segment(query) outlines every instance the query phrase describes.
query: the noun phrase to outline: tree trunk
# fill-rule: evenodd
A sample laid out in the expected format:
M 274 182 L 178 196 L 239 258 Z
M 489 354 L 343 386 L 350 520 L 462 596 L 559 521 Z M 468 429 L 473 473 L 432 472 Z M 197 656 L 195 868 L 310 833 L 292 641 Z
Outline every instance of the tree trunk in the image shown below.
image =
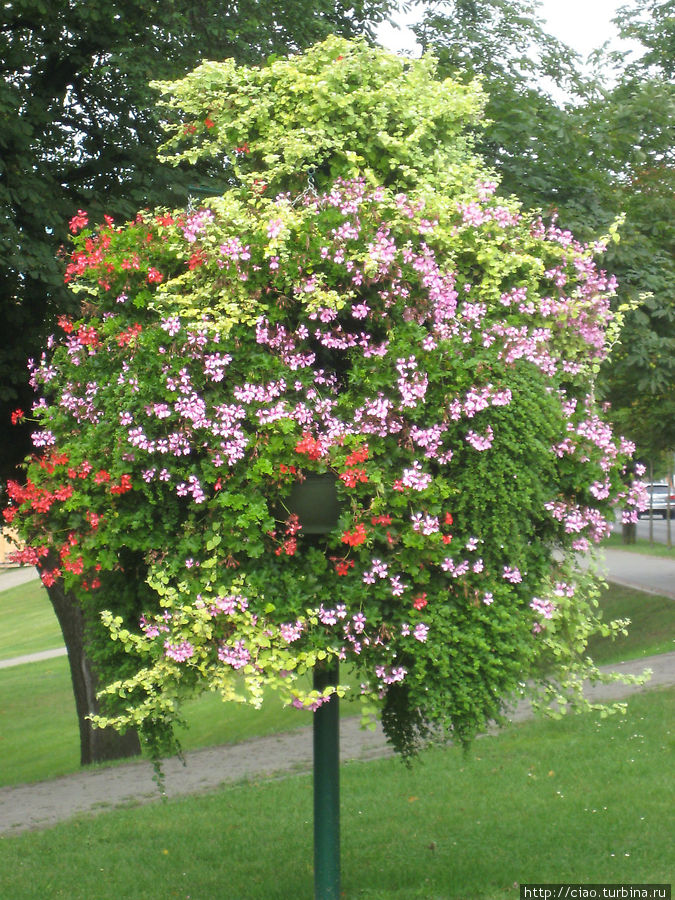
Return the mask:
M 140 754 L 140 742 L 136 730 L 129 730 L 122 734 L 111 728 L 100 729 L 94 727 L 88 717 L 99 712 L 100 708 L 96 696 L 98 681 L 95 670 L 87 654 L 84 642 L 84 618 L 81 607 L 73 595 L 65 591 L 60 581 L 46 588 L 62 631 L 68 655 L 79 726 L 81 765 L 135 756 Z

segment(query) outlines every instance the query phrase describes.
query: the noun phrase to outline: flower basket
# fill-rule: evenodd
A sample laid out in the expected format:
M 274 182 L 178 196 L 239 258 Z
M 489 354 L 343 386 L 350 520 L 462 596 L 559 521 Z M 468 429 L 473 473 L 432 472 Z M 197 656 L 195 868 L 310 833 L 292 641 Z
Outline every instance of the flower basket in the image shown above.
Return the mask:
M 288 514 L 297 516 L 302 527 L 301 535 L 320 535 L 329 533 L 335 528 L 342 510 L 342 505 L 337 495 L 336 476 L 331 472 L 324 473 L 306 473 L 301 481 L 299 480 L 294 484 L 288 497 L 282 501 L 282 515 L 285 519 Z

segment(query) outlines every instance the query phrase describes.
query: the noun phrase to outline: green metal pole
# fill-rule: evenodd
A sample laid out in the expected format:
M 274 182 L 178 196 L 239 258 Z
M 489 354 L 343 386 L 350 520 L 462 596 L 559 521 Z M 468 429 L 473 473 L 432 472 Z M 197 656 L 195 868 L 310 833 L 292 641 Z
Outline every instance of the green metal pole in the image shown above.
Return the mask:
M 333 694 L 330 699 L 315 711 L 313 718 L 314 792 L 314 864 L 315 900 L 340 900 L 340 836 L 339 813 L 339 702 L 337 694 Z M 338 685 L 338 662 L 331 663 L 327 668 L 314 667 L 314 688 L 322 692 L 328 685 Z

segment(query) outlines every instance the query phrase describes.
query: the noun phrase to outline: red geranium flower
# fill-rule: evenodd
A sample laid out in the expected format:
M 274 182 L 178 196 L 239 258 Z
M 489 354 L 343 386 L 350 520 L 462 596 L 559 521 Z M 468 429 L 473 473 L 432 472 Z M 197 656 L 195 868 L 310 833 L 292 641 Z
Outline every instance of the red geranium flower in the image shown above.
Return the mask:
M 74 235 L 88 224 L 88 216 L 86 212 L 80 209 L 71 219 L 69 223 L 69 229 Z
M 427 604 L 427 597 L 426 593 L 422 593 L 413 599 L 413 606 L 416 610 L 420 610 L 424 608 Z
M 359 522 L 353 532 L 345 531 L 342 536 L 342 542 L 352 546 L 357 546 L 365 542 L 367 537 L 365 526 Z

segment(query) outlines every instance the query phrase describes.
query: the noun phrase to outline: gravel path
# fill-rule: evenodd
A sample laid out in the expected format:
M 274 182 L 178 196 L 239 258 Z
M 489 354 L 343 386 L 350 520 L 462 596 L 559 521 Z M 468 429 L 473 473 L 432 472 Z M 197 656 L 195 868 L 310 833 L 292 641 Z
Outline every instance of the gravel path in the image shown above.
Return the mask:
M 109 768 L 87 770 L 41 783 L 0 788 L 0 833 L 11 834 L 52 825 L 80 813 L 96 813 L 123 804 L 157 801 L 158 796 L 151 765 L 146 762 L 133 762 Z M 222 784 L 250 778 L 256 779 L 308 771 L 312 768 L 312 735 L 310 726 L 289 733 L 260 738 L 238 744 L 200 750 L 186 754 L 186 766 L 174 759 L 165 762 L 167 796 L 171 797 L 208 791 Z M 648 685 L 641 687 L 620 684 L 596 685 L 587 691 L 588 698 L 613 700 L 650 687 L 675 685 L 675 651 L 608 668 L 634 674 L 640 673 L 646 668 L 652 669 L 653 675 Z M 341 722 L 341 760 L 363 760 L 392 755 L 380 729 L 373 732 L 360 729 L 358 719 L 346 719 Z M 523 720 L 531 715 L 527 704 L 515 708 L 511 721 Z

